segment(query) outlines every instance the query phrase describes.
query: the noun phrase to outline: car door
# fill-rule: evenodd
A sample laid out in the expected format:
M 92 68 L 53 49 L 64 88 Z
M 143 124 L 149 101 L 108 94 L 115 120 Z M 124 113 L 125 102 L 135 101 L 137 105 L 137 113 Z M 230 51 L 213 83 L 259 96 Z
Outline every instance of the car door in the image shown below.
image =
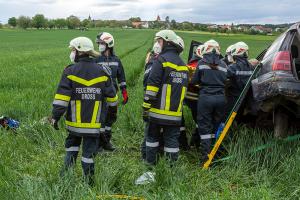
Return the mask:
M 190 46 L 188 58 L 187 63 L 189 63 L 189 61 L 193 58 L 194 54 L 194 53 L 196 49 L 199 45 L 204 44 L 201 42 L 197 42 L 199 41 L 192 40 Z
M 290 48 L 291 48 L 292 64 L 292 69 L 294 76 L 298 81 L 300 77 L 300 30 L 298 26 L 297 32 L 296 32 Z

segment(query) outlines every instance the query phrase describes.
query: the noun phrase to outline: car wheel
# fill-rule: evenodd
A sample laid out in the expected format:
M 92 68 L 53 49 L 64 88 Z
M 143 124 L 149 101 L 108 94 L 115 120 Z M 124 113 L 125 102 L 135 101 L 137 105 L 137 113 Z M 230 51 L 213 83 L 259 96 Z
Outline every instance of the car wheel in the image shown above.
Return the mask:
M 274 131 L 274 136 L 278 138 L 283 138 L 287 136 L 288 134 L 288 125 L 289 119 L 288 121 L 289 116 L 286 114 L 282 108 L 278 108 L 273 111 L 273 115 Z

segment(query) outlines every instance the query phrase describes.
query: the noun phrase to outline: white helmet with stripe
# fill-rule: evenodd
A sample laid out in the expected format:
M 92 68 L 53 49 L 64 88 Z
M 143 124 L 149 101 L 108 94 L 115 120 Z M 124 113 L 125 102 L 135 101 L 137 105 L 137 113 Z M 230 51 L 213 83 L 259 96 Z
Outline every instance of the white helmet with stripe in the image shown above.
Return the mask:
M 98 43 L 98 44 L 102 42 L 106 43 L 109 48 L 112 48 L 114 45 L 114 39 L 112 35 L 110 33 L 106 32 L 101 32 L 103 33 L 99 33 L 96 38 L 96 43 Z
M 219 43 L 214 40 L 210 40 L 204 43 L 204 47 L 202 53 L 202 55 L 214 52 L 217 54 L 220 54 L 220 47 Z
M 249 48 L 247 44 L 243 42 L 239 42 L 233 45 L 235 46 L 231 49 L 231 55 L 233 56 L 248 57 L 249 52 Z
M 228 48 L 226 50 L 226 54 L 228 54 L 226 55 L 231 54 L 231 50 L 233 49 L 234 45 L 232 45 L 228 46 Z
M 202 58 L 203 56 L 204 45 L 202 44 L 200 45 L 196 48 L 195 53 L 199 58 Z
M 234 61 L 232 54 L 231 56 L 231 51 L 234 47 L 235 44 L 231 45 L 226 49 L 226 51 L 227 59 L 229 63 L 233 63 Z

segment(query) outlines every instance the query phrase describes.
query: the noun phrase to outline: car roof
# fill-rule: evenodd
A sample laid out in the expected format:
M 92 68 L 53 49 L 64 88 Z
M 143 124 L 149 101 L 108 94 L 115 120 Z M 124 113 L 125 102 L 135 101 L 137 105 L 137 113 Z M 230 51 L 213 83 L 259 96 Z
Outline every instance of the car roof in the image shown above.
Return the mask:
M 290 26 L 288 30 L 288 31 L 292 30 L 299 29 L 300 23 L 300 22 L 296 22 L 296 23 Z

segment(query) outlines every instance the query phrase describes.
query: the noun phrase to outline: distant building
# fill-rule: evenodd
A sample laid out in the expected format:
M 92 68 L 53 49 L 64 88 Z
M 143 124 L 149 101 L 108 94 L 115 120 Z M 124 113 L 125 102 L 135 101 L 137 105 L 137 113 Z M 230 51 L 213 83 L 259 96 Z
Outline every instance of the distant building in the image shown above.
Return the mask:
M 226 24 L 218 26 L 219 29 L 227 30 L 231 30 L 232 29 L 231 25 L 227 25 Z
M 230 25 L 225 24 L 223 25 L 211 24 L 207 26 L 208 29 L 213 30 L 219 29 L 220 30 L 232 30 L 232 26 Z
M 135 28 L 144 28 L 148 29 L 149 27 L 149 22 L 147 21 L 141 21 L 139 22 L 132 22 L 132 27 Z
M 253 26 L 249 29 L 254 31 L 256 32 L 263 33 L 271 33 L 272 32 L 272 28 L 267 28 L 260 25 L 256 26 Z
M 246 26 L 238 26 L 236 29 L 236 30 L 245 32 L 249 30 L 250 29 Z
M 262 28 L 263 30 L 262 26 L 253 26 L 249 29 L 256 32 L 263 33 L 263 32 Z
M 218 25 L 214 24 L 212 25 L 210 25 L 206 28 L 211 29 L 218 29 Z

